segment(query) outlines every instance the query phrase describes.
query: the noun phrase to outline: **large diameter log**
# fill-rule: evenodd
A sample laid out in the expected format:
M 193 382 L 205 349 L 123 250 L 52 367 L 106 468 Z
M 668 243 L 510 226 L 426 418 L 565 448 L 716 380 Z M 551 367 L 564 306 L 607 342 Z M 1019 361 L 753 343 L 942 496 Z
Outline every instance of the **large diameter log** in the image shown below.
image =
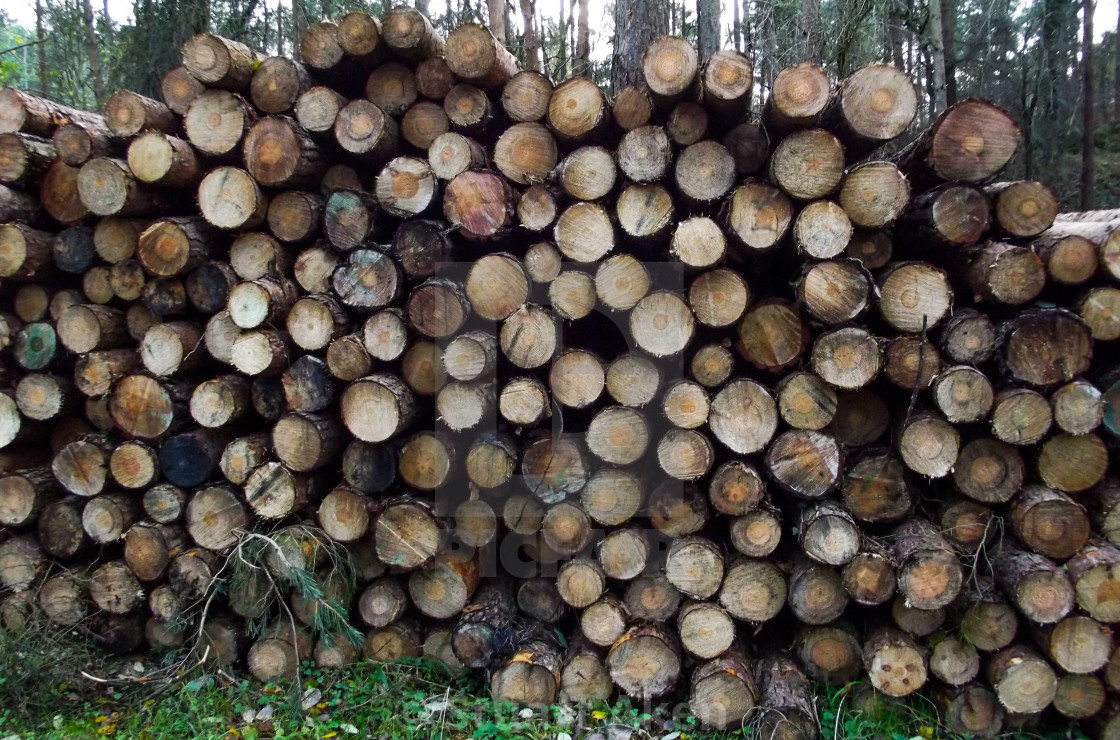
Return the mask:
M 680 647 L 674 635 L 663 628 L 651 624 L 632 628 L 611 647 L 607 660 L 612 680 L 630 696 L 652 699 L 662 696 L 674 687 L 681 669 Z
M 313 135 L 324 137 L 332 131 L 339 113 L 349 101 L 336 91 L 326 86 L 317 85 L 301 93 L 293 111 L 296 119 L 303 128 Z
M 389 11 L 382 20 L 381 35 L 388 47 L 399 56 L 418 62 L 444 55 L 444 40 L 432 26 L 424 14 L 414 9 L 402 5 Z
M 785 603 L 787 595 L 787 585 L 785 576 L 772 564 L 761 560 L 743 558 L 734 562 L 728 570 L 718 597 L 720 605 L 733 617 L 751 622 L 765 622 L 776 616 Z
M 245 484 L 245 497 L 250 506 L 257 515 L 267 519 L 281 519 L 297 512 L 310 502 L 315 493 L 315 480 L 307 476 L 292 472 L 282 464 L 275 462 L 269 462 L 256 469 L 249 477 Z
M 31 194 L 12 189 L 5 185 L 0 185 L 0 222 L 19 221 L 33 223 L 37 223 L 41 217 L 42 207 L 37 199 Z
M 822 68 L 811 62 L 805 61 L 783 68 L 774 79 L 762 113 L 762 119 L 768 131 L 774 134 L 782 134 L 793 130 L 814 127 L 830 100 L 831 86 L 827 75 Z
M 823 129 L 808 129 L 795 132 L 784 138 L 773 151 L 769 163 L 769 174 L 771 181 L 778 185 L 788 196 L 799 200 L 813 200 L 826 197 L 838 187 L 843 176 L 844 152 L 843 147 L 837 138 Z
M 221 242 L 218 232 L 200 217 L 164 218 L 155 222 L 140 235 L 137 250 L 137 259 L 148 273 L 156 277 L 169 278 L 183 275 L 206 260 L 214 245 Z
M 241 143 L 244 136 L 257 118 L 255 111 L 249 103 L 237 94 L 223 90 L 206 90 L 194 99 L 184 115 L 183 125 L 187 138 L 193 146 L 205 154 L 217 157 L 227 157 L 233 154 Z
M 548 105 L 547 122 L 559 139 L 569 144 L 590 143 L 605 132 L 612 120 L 609 102 L 597 84 L 585 77 L 576 77 L 559 85 L 553 92 Z
M 249 87 L 250 98 L 257 108 L 267 114 L 278 114 L 287 112 L 296 104 L 301 94 L 311 87 L 313 83 L 310 73 L 301 63 L 283 57 L 275 56 L 266 58 L 256 66 Z
M 507 663 L 493 672 L 490 681 L 490 692 L 495 701 L 510 702 L 536 707 L 546 707 L 555 701 L 561 674 L 561 659 L 559 651 L 553 644 L 533 639 L 511 657 Z
M 74 226 L 64 230 L 55 236 L 51 245 L 52 257 L 55 267 L 65 273 L 77 275 L 92 269 L 95 252 L 92 236 L 92 229 L 81 226 Z M 83 289 L 86 287 L 83 278 Z
M 357 59 L 365 65 L 375 64 L 380 61 L 387 55 L 388 49 L 381 35 L 381 19 L 360 10 L 355 10 L 344 15 L 337 21 L 337 41 L 342 50 L 349 56 Z
M 357 249 L 349 254 L 346 261 L 338 266 L 331 276 L 330 285 L 342 303 L 358 311 L 367 312 L 384 307 L 396 298 L 400 285 L 400 273 L 395 261 L 383 253 L 368 249 Z
M 975 98 L 970 98 L 955 105 L 943 112 L 933 124 L 900 155 L 900 165 L 904 171 L 926 180 L 981 182 L 1001 170 L 1014 154 L 1021 139 L 1020 129 L 1010 114 L 992 103 Z
M 905 72 L 890 65 L 873 63 L 851 74 L 841 82 L 824 116 L 844 141 L 849 160 L 860 159 L 884 143 L 902 134 L 909 126 L 917 111 L 917 95 L 913 83 Z
M 1000 547 L 993 555 L 993 575 L 1000 587 L 1029 620 L 1042 624 L 1058 623 L 1073 607 L 1075 598 L 1074 589 L 1067 574 L 1046 557 L 1023 549 L 1005 538 Z
M 1059 309 L 1046 309 L 1024 313 L 1005 326 L 1004 359 L 1013 378 L 1029 384 L 1042 387 L 1067 382 L 1086 370 L 1092 356 L 1092 341 L 1087 327 L 1073 315 Z
M 49 168 L 57 157 L 56 148 L 50 141 L 26 134 L 9 133 L 0 135 L 0 182 L 7 185 L 20 186 L 37 181 Z
M 196 486 L 209 479 L 218 469 L 218 464 L 225 446 L 229 439 L 229 435 L 201 430 L 175 435 L 164 441 L 160 448 L 160 468 L 163 475 L 172 484 L 184 487 Z
M 910 186 L 897 167 L 888 162 L 867 162 L 848 169 L 836 198 L 855 226 L 870 229 L 878 229 L 891 225 L 902 213 L 910 201 Z
M 838 485 L 841 467 L 841 453 L 835 439 L 826 433 L 809 430 L 786 431 L 773 440 L 767 451 L 765 460 L 768 471 L 781 487 L 799 497 L 811 499 L 821 497 Z
M 485 151 L 479 143 L 461 134 L 451 131 L 439 135 L 428 148 L 428 161 L 433 171 L 441 180 L 451 180 L 468 170 L 485 167 L 488 159 Z
M 617 156 L 619 167 L 625 176 L 634 182 L 645 183 L 661 180 L 667 173 L 672 160 L 672 153 L 669 140 L 662 126 L 643 126 L 627 132 L 622 138 L 617 149 Z
M 253 73 L 258 63 L 263 60 L 263 56 L 244 44 L 209 33 L 201 33 L 186 41 L 181 48 L 183 65 L 192 76 L 209 87 L 238 91 L 246 91 L 250 85 Z
M 758 730 L 766 737 L 781 738 L 785 740 L 815 740 L 820 734 L 812 684 L 792 659 L 780 654 L 773 654 L 758 661 L 755 667 L 755 674 L 758 690 Z
M 491 101 L 484 90 L 473 85 L 462 83 L 451 88 L 443 100 L 443 110 L 453 128 L 465 134 L 480 136 L 489 132 L 496 124 L 495 110 Z
M 173 134 L 178 129 L 178 120 L 175 114 L 163 103 L 130 91 L 118 90 L 104 104 L 104 116 L 105 124 L 113 136 L 120 138 L 127 138 L 135 136 L 143 131 L 150 130 Z
M 699 666 L 693 671 L 690 688 L 689 709 L 706 725 L 719 728 L 740 726 L 755 707 L 757 691 L 752 670 L 743 655 L 733 651 Z
M 412 602 L 421 613 L 433 619 L 445 619 L 460 613 L 467 604 L 479 583 L 479 565 L 477 557 L 469 557 L 460 552 L 447 552 L 437 556 L 433 562 L 413 571 L 409 577 L 408 590 Z
M 197 79 L 183 66 L 173 68 L 161 78 L 161 91 L 165 104 L 175 113 L 181 116 L 185 115 L 194 99 L 203 93 L 207 87 Z
M 130 216 L 151 215 L 178 210 L 170 196 L 159 190 L 142 186 L 136 180 L 126 162 L 108 157 L 90 159 L 80 167 L 77 179 L 77 189 L 82 202 L 90 212 L 100 216 Z
M 89 215 L 90 211 L 81 199 L 78 190 L 79 167 L 72 167 L 60 161 L 56 161 L 39 182 L 39 199 L 45 212 L 57 221 L 64 224 L 77 223 Z
M 581 200 L 598 200 L 608 195 L 614 187 L 616 179 L 616 167 L 612 153 L 602 147 L 594 146 L 585 146 L 577 149 L 562 160 L 551 175 L 566 193 L 573 198 Z
M 125 614 L 133 610 L 143 602 L 143 591 L 139 583 L 123 561 L 111 561 L 96 569 L 91 576 L 89 584 L 89 595 L 94 604 L 99 608 L 111 614 Z
M 794 564 L 790 575 L 788 601 L 791 611 L 801 623 L 812 625 L 828 624 L 837 620 L 847 607 L 849 599 L 843 586 L 840 570 L 814 562 L 804 557 Z
M 893 327 L 901 332 L 920 333 L 933 328 L 945 317 L 951 308 L 953 295 L 949 286 L 947 273 L 925 262 L 900 262 L 890 266 L 880 280 L 879 309 L 884 319 Z
M 185 188 L 191 185 L 197 180 L 200 169 L 199 163 L 192 147 L 186 141 L 162 132 L 154 131 L 142 134 L 132 141 L 128 149 L 128 165 L 135 176 L 141 181 L 163 187 Z
M 0 277 L 18 281 L 34 279 L 50 273 L 53 269 L 52 258 L 51 235 L 17 222 L 0 225 Z
M 797 652 L 803 669 L 813 679 L 830 686 L 842 686 L 857 678 L 861 671 L 861 647 L 851 627 L 841 622 L 835 626 L 813 627 L 802 631 L 796 641 Z
M 272 116 L 255 123 L 244 138 L 243 153 L 246 168 L 256 181 L 267 187 L 316 187 L 325 170 L 327 165 L 324 155 L 308 133 L 293 119 L 281 116 Z
M 24 132 L 45 138 L 50 137 L 59 126 L 72 122 L 84 124 L 97 121 L 100 117 L 96 114 L 78 110 L 5 86 L 0 92 L 0 134 Z
M 748 182 L 734 190 L 730 197 L 730 205 L 727 211 L 725 225 L 730 231 L 730 235 L 749 250 L 768 250 L 774 248 L 786 237 L 793 220 L 793 207 L 787 196 L 776 188 L 765 184 Z
M 449 68 L 458 78 L 488 90 L 496 90 L 502 87 L 517 73 L 519 65 L 516 58 L 482 25 L 467 23 L 459 26 L 449 34 L 445 43 L 444 54 Z
M 1023 489 L 1013 502 L 1009 511 L 1009 517 L 1014 533 L 1029 549 L 1056 560 L 1065 560 L 1077 553 L 1087 541 L 1090 535 L 1090 523 L 1085 509 L 1061 492 L 1040 485 L 1030 485 Z
M 554 88 L 553 84 L 546 75 L 534 70 L 523 70 L 515 74 L 507 81 L 502 90 L 501 101 L 503 109 L 513 122 L 526 122 L 539 121 L 547 115 L 549 102 Z
M 985 187 L 985 191 L 994 202 L 996 221 L 1001 231 L 1014 238 L 1025 238 L 1036 237 L 1052 226 L 1059 209 L 1057 198 L 1051 189 L 1041 182 L 1024 180 L 1010 182 L 996 183 Z
M 1043 711 L 1053 701 L 1057 688 L 1057 678 L 1053 670 L 1043 657 L 1030 648 L 1022 645 L 1014 645 L 993 656 L 987 668 L 987 678 L 1003 706 L 1009 711 L 1023 714 Z
M 1103 540 L 1092 539 L 1066 563 L 1066 570 L 1075 589 L 1079 606 L 1093 619 L 1107 623 L 1120 622 L 1120 597 L 1114 596 L 1114 585 L 1120 577 L 1120 550 Z
M 0 478 L 0 522 L 6 526 L 19 526 L 33 523 L 41 510 L 58 497 L 59 488 L 49 467 L 43 466 L 18 470 Z
M 337 143 L 348 153 L 374 164 L 381 164 L 390 157 L 396 148 L 399 132 L 397 123 L 372 102 L 360 99 L 352 101 L 340 110 L 334 124 L 334 133 Z
M 963 579 L 963 570 L 956 554 L 934 526 L 927 520 L 915 518 L 903 524 L 895 533 L 892 556 L 897 565 L 899 590 L 911 607 L 930 610 L 946 606 L 955 599 L 960 590 Z
M 875 688 L 890 696 L 901 697 L 909 695 L 922 687 L 927 681 L 927 657 L 914 640 L 901 631 L 889 628 L 877 628 L 869 631 L 864 644 L 864 662 L 870 681 Z
M 495 173 L 481 170 L 465 172 L 455 177 L 447 186 L 443 199 L 443 210 L 445 218 L 458 229 L 463 236 L 471 240 L 482 241 L 504 236 L 513 225 L 514 207 L 514 196 L 512 190 L 503 177 Z

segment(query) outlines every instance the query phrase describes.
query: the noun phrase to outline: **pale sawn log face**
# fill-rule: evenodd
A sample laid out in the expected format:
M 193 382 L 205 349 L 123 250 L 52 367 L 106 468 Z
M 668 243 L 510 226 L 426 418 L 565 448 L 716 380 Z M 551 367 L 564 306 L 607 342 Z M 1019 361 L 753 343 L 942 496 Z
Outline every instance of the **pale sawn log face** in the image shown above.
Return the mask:
M 430 654 L 457 668 L 489 668 L 495 697 L 533 704 L 622 693 L 651 701 L 679 689 L 703 723 L 729 728 L 760 703 L 765 730 L 806 738 L 814 732 L 810 679 L 838 683 L 866 676 L 879 691 L 899 697 L 929 687 L 960 731 L 999 731 L 1004 711 L 1094 715 L 1120 681 L 1091 677 L 1113 657 L 1108 625 L 1119 620 L 1120 494 L 1108 474 L 1120 308 L 1117 213 L 1057 216 L 1056 200 L 1043 182 L 989 182 L 1014 153 L 1020 132 L 1002 110 L 973 99 L 949 109 L 892 161 L 860 160 L 911 124 L 919 96 L 902 71 L 876 63 L 832 87 L 820 67 L 805 62 L 779 72 L 755 122 L 748 119 L 755 72 L 748 58 L 725 50 L 703 64 L 687 40 L 662 37 L 638 52 L 635 84 L 608 95 L 586 76 L 559 82 L 527 70 L 482 25 L 464 24 L 445 37 L 418 11 L 401 6 L 380 19 L 359 11 L 309 27 L 295 62 L 207 33 L 183 45 L 183 66 L 163 77 L 163 102 L 119 91 L 99 117 L 7 89 L 0 94 L 0 276 L 21 285 L 0 298 L 0 410 L 0 521 L 15 534 L 0 544 L 2 585 L 25 589 L 58 560 L 86 575 L 47 578 L 33 597 L 50 620 L 69 627 L 95 609 L 108 646 L 173 646 L 187 638 L 173 626 L 248 533 L 309 521 L 353 560 L 356 584 L 323 583 L 367 632 L 362 647 L 274 628 L 248 647 L 238 620 L 264 617 L 263 582 L 224 597 L 234 617 L 207 626 L 211 645 L 264 680 L 290 675 L 306 655 L 329 665 Z M 316 549 L 296 537 L 284 550 L 314 572 Z M 314 623 L 315 603 L 291 597 L 292 614 Z M 495 639 L 520 619 L 529 625 L 495 652 Z M 563 651 L 553 628 L 573 637 Z

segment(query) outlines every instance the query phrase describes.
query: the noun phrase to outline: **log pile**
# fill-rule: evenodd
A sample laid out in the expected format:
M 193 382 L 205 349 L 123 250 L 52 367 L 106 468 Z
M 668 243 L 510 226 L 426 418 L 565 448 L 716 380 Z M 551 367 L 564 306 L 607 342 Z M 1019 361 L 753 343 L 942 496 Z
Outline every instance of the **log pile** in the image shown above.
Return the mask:
M 998 180 L 1019 142 L 1018 125 L 993 104 L 971 98 L 947 110 L 902 148 L 919 106 L 912 82 L 894 67 L 873 63 L 834 85 L 815 64 L 793 65 L 760 95 L 748 57 L 723 50 L 702 65 L 686 40 L 662 37 L 647 49 L 640 83 L 608 95 L 587 77 L 556 83 L 519 65 L 483 26 L 464 24 L 444 39 L 418 11 L 397 7 L 380 20 L 359 11 L 310 27 L 296 63 L 208 33 L 188 40 L 157 101 L 121 90 L 99 114 L 76 111 L 10 88 L 0 91 L 0 557 L 3 625 L 14 630 L 38 611 L 57 624 L 84 626 L 111 650 L 172 649 L 204 639 L 210 660 L 243 661 L 261 680 L 289 676 L 307 656 L 329 665 L 425 655 L 457 669 L 485 670 L 496 698 L 532 704 L 685 694 L 701 721 L 722 728 L 750 720 L 785 737 L 817 737 L 812 681 L 838 685 L 861 678 L 893 698 L 926 690 L 952 732 L 985 735 L 1053 716 L 1097 722 L 1104 737 L 1120 737 L 1120 659 L 1109 627 L 1120 619 L 1120 482 L 1107 475 L 1117 433 L 1120 213 L 1063 214 L 1044 183 Z

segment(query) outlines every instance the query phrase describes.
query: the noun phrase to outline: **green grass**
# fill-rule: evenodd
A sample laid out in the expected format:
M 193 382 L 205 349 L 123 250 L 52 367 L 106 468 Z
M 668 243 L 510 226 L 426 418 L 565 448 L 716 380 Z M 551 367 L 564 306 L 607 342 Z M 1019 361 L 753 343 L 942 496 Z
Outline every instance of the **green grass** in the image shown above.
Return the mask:
M 422 664 L 358 664 L 344 671 L 327 672 L 305 664 L 299 682 L 264 685 L 212 667 L 197 667 L 148 682 L 137 681 L 135 675 L 150 675 L 159 664 L 136 665 L 135 659 L 108 659 L 79 635 L 40 625 L 22 636 L 0 635 L 0 738 L 137 738 L 159 740 L 178 738 L 353 738 L 480 740 L 511 738 L 562 740 L 597 736 L 603 740 L 715 740 L 753 736 L 749 729 L 715 732 L 698 727 L 679 696 L 653 708 L 636 707 L 624 698 L 609 706 L 577 709 L 557 707 L 535 711 L 492 702 L 479 676 L 452 677 L 439 667 Z M 904 702 L 881 698 L 870 702 L 859 684 L 820 692 L 819 702 L 823 739 L 832 740 L 904 740 L 940 737 L 934 706 L 921 696 Z M 1067 730 L 1049 737 L 1079 738 L 1084 736 Z M 1010 738 L 1037 738 L 1041 735 L 1006 735 Z M 78 668 L 101 680 L 83 677 Z

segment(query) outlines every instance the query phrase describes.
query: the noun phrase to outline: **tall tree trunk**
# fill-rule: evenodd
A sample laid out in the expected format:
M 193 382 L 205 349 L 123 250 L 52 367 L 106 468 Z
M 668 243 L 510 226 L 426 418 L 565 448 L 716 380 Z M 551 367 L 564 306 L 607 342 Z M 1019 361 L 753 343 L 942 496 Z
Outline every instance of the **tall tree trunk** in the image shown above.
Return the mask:
M 943 35 L 943 42 L 945 85 L 945 96 L 946 106 L 956 105 L 957 99 L 956 64 L 956 45 L 957 5 L 955 0 L 941 0 L 941 16 Z
M 37 50 L 37 61 L 39 85 L 39 92 L 43 94 L 47 94 L 49 78 L 48 77 L 46 61 L 46 44 L 44 22 L 44 13 L 42 4 L 42 0 L 36 0 L 35 5 L 36 29 L 36 37 L 38 41 Z M 1118 60 L 1120 60 L 1120 54 L 1118 54 Z
M 743 44 L 746 53 L 753 56 L 754 47 L 753 47 L 751 18 L 749 8 L 749 0 L 742 0 L 741 17 Z
M 740 6 L 738 0 L 732 0 L 733 13 L 732 37 L 735 50 L 740 52 L 742 51 L 741 38 L 741 29 Z
M 104 101 L 104 82 L 101 72 L 101 61 L 95 17 L 92 8 L 91 0 L 82 0 L 82 10 L 84 19 L 86 36 L 85 42 L 90 75 L 90 80 L 96 105 L 98 109 Z
M 577 40 L 575 50 L 576 63 L 572 72 L 576 75 L 590 75 L 590 69 L 589 0 L 578 0 Z
M 577 55 L 576 35 L 577 17 L 577 4 L 578 0 L 570 0 L 569 8 L 568 43 L 570 65 L 568 66 L 567 76 L 574 76 L 576 66 L 578 62 Z
M 539 38 L 535 26 L 535 0 L 520 0 L 520 9 L 522 14 L 524 26 L 524 39 L 526 62 L 526 70 L 540 70 L 539 54 L 540 48 Z
M 284 55 L 284 39 L 283 20 L 284 16 L 282 3 L 278 3 L 276 13 L 277 50 L 277 55 L 282 56 Z
M 888 16 L 889 32 L 891 51 L 891 59 L 893 64 L 903 70 L 906 66 L 903 51 L 904 44 L 903 35 L 902 16 L 898 9 L 892 7 Z
M 1120 121 L 1120 5 L 1118 5 L 1118 17 L 1114 40 L 1115 47 L 1114 52 L 1114 62 L 1113 81 L 1114 85 L 1113 96 L 1113 121 Z
M 109 0 L 103 0 L 103 9 L 104 27 L 103 32 L 105 43 L 107 48 L 111 48 L 113 43 L 114 31 L 109 9 Z
M 504 0 L 487 0 L 487 11 L 489 28 L 491 32 L 500 44 L 505 45 L 506 41 L 506 34 L 504 8 Z
M 817 62 L 821 62 L 821 31 L 820 0 L 801 0 L 801 10 L 799 19 L 800 49 L 801 58 Z
M 720 47 L 720 0 L 697 0 L 697 34 L 698 50 L 701 62 L 707 61 Z M 738 15 L 736 5 L 736 16 Z
M 1094 5 L 1093 0 L 1083 0 L 1082 78 L 1082 151 L 1080 204 L 1083 211 L 1092 210 L 1094 205 L 1095 171 L 1094 126 L 1094 92 L 1093 33 L 1093 15 Z
M 669 4 L 656 0 L 633 0 L 633 2 L 616 2 L 614 8 L 615 41 L 611 67 L 611 91 L 616 92 L 626 85 L 643 83 L 642 60 L 645 49 L 653 40 L 669 33 Z
M 931 117 L 945 109 L 946 105 L 946 70 L 944 40 L 944 32 L 942 20 L 942 5 L 941 0 L 928 0 L 928 46 L 929 50 L 931 98 Z
M 292 56 L 297 61 L 302 61 L 300 53 L 300 46 L 302 38 L 309 25 L 306 7 L 303 0 L 292 0 L 292 18 L 291 22 L 292 30 Z
M 415 0 L 415 8 L 426 16 L 429 14 L 429 4 L 428 0 Z
M 560 17 L 557 29 L 559 34 L 558 55 L 559 67 L 558 65 L 557 73 L 552 75 L 554 79 L 566 79 L 568 76 L 568 61 L 570 57 L 569 53 L 570 49 L 567 42 L 568 32 L 568 20 L 566 20 L 566 14 L 567 2 L 564 0 L 560 0 Z M 639 73 L 641 58 L 639 55 Z

